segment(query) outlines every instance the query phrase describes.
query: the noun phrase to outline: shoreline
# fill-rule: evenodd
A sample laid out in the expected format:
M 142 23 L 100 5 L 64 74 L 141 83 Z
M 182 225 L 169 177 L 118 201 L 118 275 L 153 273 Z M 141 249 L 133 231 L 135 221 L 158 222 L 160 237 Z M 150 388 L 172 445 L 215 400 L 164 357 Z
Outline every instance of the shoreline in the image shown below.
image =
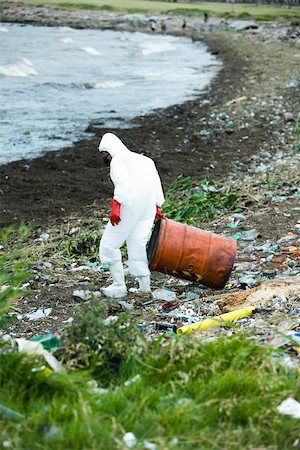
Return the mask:
M 255 120 L 246 129 L 241 126 L 230 127 L 231 118 L 226 105 L 232 101 L 249 95 L 245 86 L 257 68 L 253 72 L 251 59 L 232 49 L 237 31 L 219 29 L 215 32 L 207 31 L 196 32 L 191 22 L 184 33 L 180 28 L 181 18 L 176 16 L 169 23 L 169 33 L 203 41 L 211 53 L 217 54 L 222 61 L 223 66 L 207 89 L 193 100 L 164 109 L 158 109 L 147 115 L 138 117 L 133 122 L 136 128 L 94 128 L 92 124 L 86 130 L 95 133 L 93 137 L 80 140 L 70 147 L 51 152 L 32 160 L 21 160 L 0 166 L 0 185 L 1 215 L 0 226 L 32 221 L 36 223 L 51 223 L 67 219 L 72 214 L 79 215 L 86 214 L 90 207 L 100 210 L 107 208 L 106 201 L 111 195 L 112 189 L 106 169 L 102 165 L 97 153 L 98 143 L 104 132 L 113 131 L 134 151 L 140 151 L 153 158 L 160 173 L 165 192 L 178 175 L 188 176 L 195 181 L 205 178 L 221 181 L 234 173 L 247 172 L 247 165 L 260 146 L 271 140 L 276 126 L 267 121 Z M 123 31 L 150 31 L 143 27 L 124 22 L 122 14 L 115 13 L 89 12 L 94 19 L 87 17 L 87 11 L 61 11 L 48 8 L 25 8 L 13 6 L 14 22 L 31 23 L 50 26 L 75 26 L 79 28 L 108 28 Z M 1 4 L 0 21 L 8 22 L 12 10 Z M 249 36 L 256 39 L 257 35 L 249 30 L 249 34 L 243 36 L 244 41 Z M 233 121 L 238 124 L 238 118 Z M 246 119 L 252 121 L 251 116 Z

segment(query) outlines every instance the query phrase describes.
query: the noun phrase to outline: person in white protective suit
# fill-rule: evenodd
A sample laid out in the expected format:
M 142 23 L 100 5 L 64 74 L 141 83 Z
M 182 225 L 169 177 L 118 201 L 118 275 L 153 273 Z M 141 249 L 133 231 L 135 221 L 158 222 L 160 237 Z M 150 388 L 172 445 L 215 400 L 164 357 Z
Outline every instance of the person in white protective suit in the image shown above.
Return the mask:
M 113 282 L 109 287 L 102 289 L 105 296 L 113 298 L 121 298 L 126 296 L 127 292 L 120 248 L 126 241 L 128 254 L 129 273 L 137 278 L 139 283 L 138 292 L 143 293 L 150 292 L 150 273 L 147 258 L 146 246 L 155 218 L 162 218 L 161 207 L 164 202 L 164 196 L 160 179 L 154 163 L 150 158 L 131 151 L 127 148 L 117 136 L 111 133 L 105 133 L 102 138 L 99 145 L 99 152 L 106 164 L 110 166 L 110 176 L 114 186 L 114 193 L 112 201 L 112 210 L 110 214 L 110 220 L 107 225 L 100 242 L 99 256 L 102 263 L 108 263 Z

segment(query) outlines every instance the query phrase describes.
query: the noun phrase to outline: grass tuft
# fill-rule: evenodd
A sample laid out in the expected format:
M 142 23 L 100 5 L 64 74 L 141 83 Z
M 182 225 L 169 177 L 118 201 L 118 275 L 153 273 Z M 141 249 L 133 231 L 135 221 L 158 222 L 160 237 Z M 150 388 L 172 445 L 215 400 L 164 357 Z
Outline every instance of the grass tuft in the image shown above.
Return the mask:
M 193 186 L 189 177 L 185 177 L 179 176 L 170 187 L 166 196 L 166 201 L 164 205 L 163 210 L 169 219 L 190 224 L 197 224 L 204 221 L 210 220 L 219 215 L 232 210 L 236 207 L 238 199 L 238 195 L 216 186 L 213 181 L 204 179 L 198 185 Z

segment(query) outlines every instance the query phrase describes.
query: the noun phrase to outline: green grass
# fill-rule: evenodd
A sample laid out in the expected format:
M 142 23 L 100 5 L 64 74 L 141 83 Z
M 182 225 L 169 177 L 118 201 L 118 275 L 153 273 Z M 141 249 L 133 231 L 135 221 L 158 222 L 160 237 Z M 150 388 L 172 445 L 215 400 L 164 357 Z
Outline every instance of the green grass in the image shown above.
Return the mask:
M 29 251 L 25 251 L 20 249 L 26 236 L 29 232 L 29 228 L 22 223 L 16 231 L 13 226 L 0 229 L 0 242 L 1 246 L 0 255 L 0 319 L 2 320 L 1 315 L 6 312 L 11 304 L 17 297 L 21 295 L 22 291 L 20 287 L 23 282 L 30 277 L 30 274 L 25 272 L 31 260 L 29 255 Z M 10 243 L 14 239 L 13 247 Z
M 293 7 L 291 10 L 281 6 L 267 5 L 236 4 L 226 3 L 215 3 L 209 2 L 189 3 L 171 2 L 144 0 L 112 0 L 108 1 L 94 0 L 96 1 L 87 0 L 75 1 L 73 0 L 61 2 L 60 0 L 22 0 L 21 4 L 29 4 L 39 6 L 49 6 L 66 9 L 93 9 L 115 11 L 140 12 L 149 13 L 170 13 L 195 16 L 202 15 L 205 10 L 211 15 L 222 17 L 226 16 L 244 18 L 257 18 L 261 20 L 274 20 L 278 18 L 284 18 L 289 19 L 299 17 L 299 7 Z M 5 2 L 5 0 L 0 0 L 0 2 Z
M 217 216 L 234 210 L 238 201 L 238 196 L 236 193 L 227 191 L 221 187 L 217 187 L 213 181 L 209 180 L 203 180 L 196 186 L 191 183 L 190 177 L 185 177 L 179 176 L 174 182 L 169 189 L 166 196 L 166 200 L 163 206 L 163 211 L 169 219 L 190 224 L 198 224 L 205 221 L 211 220 Z
M 106 376 L 104 381 L 101 371 L 107 361 L 98 349 L 98 373 L 85 367 L 85 371 L 74 370 L 56 375 L 42 368 L 45 362 L 18 354 L 14 349 L 0 348 L 0 403 L 24 415 L 24 419 L 8 420 L 3 414 L 0 420 L 3 441 L 8 441 L 13 449 L 125 449 L 122 439 L 125 432 L 133 431 L 138 441 L 135 449 L 145 449 L 144 440 L 155 443 L 158 449 L 247 449 L 252 447 L 291 449 L 298 436 L 297 420 L 277 414 L 276 407 L 289 396 L 300 400 L 300 381 L 297 373 L 286 369 L 281 363 L 282 354 L 257 346 L 254 341 L 246 336 L 238 335 L 208 343 L 204 343 L 192 336 L 180 336 L 171 335 L 152 342 L 147 342 L 140 336 L 140 343 L 134 338 L 127 342 L 127 355 L 123 357 L 118 370 L 113 377 Z M 109 345 L 109 335 L 117 341 L 124 339 L 124 334 L 120 333 L 120 323 L 115 322 L 108 329 L 106 346 Z M 96 334 L 93 344 L 102 342 L 100 334 Z M 131 355 L 131 363 L 127 364 L 129 351 Z M 131 328 L 137 325 L 130 321 Z M 105 391 L 98 390 L 105 387 Z

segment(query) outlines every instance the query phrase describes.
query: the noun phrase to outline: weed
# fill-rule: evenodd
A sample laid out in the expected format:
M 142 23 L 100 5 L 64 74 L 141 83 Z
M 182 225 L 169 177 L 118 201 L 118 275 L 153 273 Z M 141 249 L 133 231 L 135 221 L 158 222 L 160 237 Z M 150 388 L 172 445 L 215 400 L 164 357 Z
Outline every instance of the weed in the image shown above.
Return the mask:
M 213 181 L 207 180 L 202 180 L 198 186 L 192 187 L 191 181 L 189 177 L 186 178 L 179 176 L 170 187 L 166 196 L 166 201 L 163 209 L 168 218 L 175 220 L 179 222 L 184 222 L 190 224 L 196 224 L 202 221 L 210 220 L 218 215 L 223 214 L 231 210 L 235 207 L 238 200 L 238 195 L 217 187 Z
M 12 227 L 2 228 L 0 234 L 0 240 L 3 249 L 0 255 L 0 315 L 7 311 L 11 303 L 23 292 L 20 288 L 22 282 L 30 277 L 30 274 L 25 272 L 30 262 L 30 260 L 26 252 L 22 252 L 19 247 L 28 231 L 26 227 L 22 225 L 19 229 L 18 237 L 18 241 L 13 251 L 9 250 L 9 245 L 14 233 L 14 228 Z
M 58 374 L 52 374 L 44 370 L 40 361 L 18 354 L 14 349 L 0 352 L 0 402 L 25 416 L 19 424 L 2 419 L 1 438 L 10 442 L 12 448 L 93 449 L 123 448 L 122 437 L 127 430 L 133 432 L 138 442 L 136 448 L 145 448 L 144 440 L 152 442 L 159 448 L 173 448 L 177 450 L 206 449 L 276 448 L 287 449 L 292 447 L 298 436 L 295 420 L 280 416 L 276 410 L 281 401 L 289 396 L 299 399 L 300 391 L 298 372 L 283 367 L 281 353 L 256 345 L 250 336 L 237 335 L 205 343 L 190 336 L 161 338 L 143 346 L 143 352 L 128 368 L 127 373 L 120 371 L 115 376 L 113 385 L 104 391 L 86 372 L 75 371 Z M 132 351 L 140 352 L 140 345 L 132 344 Z M 114 339 L 114 329 L 110 329 L 110 338 Z M 109 333 L 105 334 L 109 346 Z M 109 374 L 105 382 L 109 385 Z
M 120 369 L 122 365 L 128 364 L 133 355 L 133 346 L 135 355 L 139 353 L 138 348 L 143 346 L 143 340 L 136 324 L 132 321 L 126 312 L 117 316 L 108 316 L 108 303 L 104 306 L 98 301 L 83 308 L 75 315 L 74 320 L 71 325 L 67 327 L 62 337 L 63 346 L 59 353 L 62 360 L 70 369 L 77 369 L 79 368 L 91 371 L 96 378 L 104 384 L 112 382 L 119 374 Z
M 68 256 L 82 255 L 86 255 L 90 257 L 98 258 L 98 252 L 101 236 L 100 231 L 94 231 L 90 232 L 81 232 L 73 237 L 68 237 L 62 240 L 59 246 L 62 250 L 62 252 Z

